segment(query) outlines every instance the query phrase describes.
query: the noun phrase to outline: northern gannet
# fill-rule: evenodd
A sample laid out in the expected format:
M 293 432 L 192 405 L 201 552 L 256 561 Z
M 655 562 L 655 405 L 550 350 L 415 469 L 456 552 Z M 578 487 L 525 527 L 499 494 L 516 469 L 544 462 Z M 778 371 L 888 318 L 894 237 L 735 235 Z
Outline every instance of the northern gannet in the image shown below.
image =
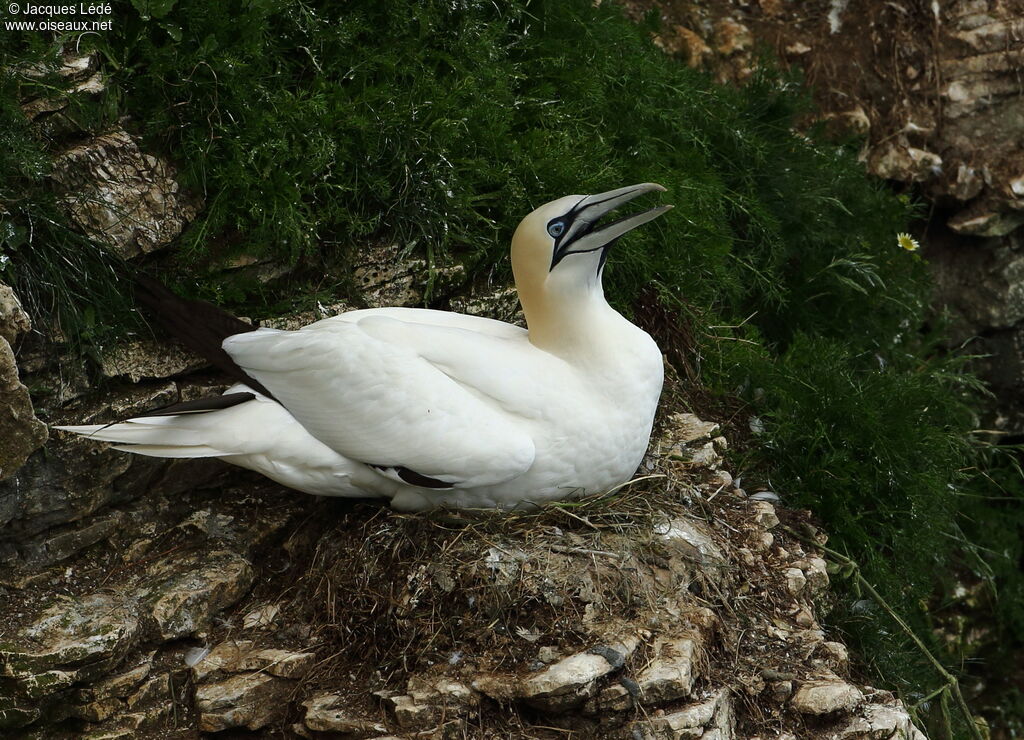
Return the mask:
M 115 443 L 115 449 L 151 456 L 173 458 L 214 457 L 256 471 L 286 486 L 315 495 L 387 498 L 396 510 L 419 511 L 442 506 L 460 508 L 509 508 L 605 491 L 630 479 L 646 451 L 663 382 L 662 354 L 652 338 L 609 306 L 603 293 L 602 274 L 609 248 L 620 236 L 672 208 L 665 205 L 600 226 L 597 219 L 640 195 L 665 188 L 649 182 L 590 196 L 567 196 L 541 206 L 524 218 L 513 235 L 511 253 L 513 272 L 528 329 L 486 318 L 428 309 L 396 307 L 351 311 L 290 331 L 240 326 L 219 333 L 213 351 L 244 380 L 213 401 L 180 404 L 111 425 L 60 426 L 56 428 Z M 188 320 L 211 332 L 217 331 L 194 317 Z

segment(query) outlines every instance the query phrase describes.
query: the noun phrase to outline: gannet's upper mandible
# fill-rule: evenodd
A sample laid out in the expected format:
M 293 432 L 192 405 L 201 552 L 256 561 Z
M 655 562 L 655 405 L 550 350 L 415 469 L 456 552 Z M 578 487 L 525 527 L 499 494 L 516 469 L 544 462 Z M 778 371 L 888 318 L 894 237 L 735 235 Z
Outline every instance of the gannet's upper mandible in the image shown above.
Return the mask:
M 607 305 L 601 281 L 608 250 L 620 236 L 670 209 L 665 205 L 600 225 L 601 217 L 642 194 L 665 189 L 650 182 L 589 196 L 567 196 L 542 206 L 523 219 L 512 239 L 512 267 L 528 328 L 468 315 L 424 309 L 387 308 L 352 311 L 290 331 L 250 327 L 207 304 L 183 300 L 150 283 L 144 301 L 160 310 L 164 324 L 240 382 L 216 399 L 172 406 L 112 425 L 56 427 L 117 444 L 116 449 L 159 457 L 216 457 L 259 472 L 284 485 L 316 495 L 386 497 L 397 510 L 423 510 L 439 506 L 504 508 L 602 492 L 629 479 L 645 453 L 662 384 L 662 357 L 652 338 Z

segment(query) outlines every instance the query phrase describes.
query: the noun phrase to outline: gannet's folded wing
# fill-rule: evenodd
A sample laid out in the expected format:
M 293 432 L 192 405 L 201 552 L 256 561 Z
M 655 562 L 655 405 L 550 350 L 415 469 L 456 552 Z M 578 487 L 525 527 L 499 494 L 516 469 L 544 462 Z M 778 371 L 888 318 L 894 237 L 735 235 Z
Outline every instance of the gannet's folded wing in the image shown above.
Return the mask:
M 540 419 L 551 413 L 549 401 L 552 388 L 564 400 L 565 393 L 571 391 L 573 383 L 567 376 L 566 362 L 552 355 L 538 350 L 530 344 L 525 331 L 512 327 L 516 331 L 505 336 L 485 334 L 459 326 L 422 323 L 416 324 L 392 318 L 379 311 L 359 319 L 358 325 L 365 333 L 379 340 L 410 349 L 464 387 L 483 395 L 513 416 L 528 419 Z M 321 327 L 316 324 L 304 327 L 303 331 L 321 331 Z
M 409 347 L 372 337 L 355 323 L 338 323 L 328 331 L 281 331 L 264 329 L 227 338 L 223 346 L 234 361 L 266 387 L 312 435 L 344 456 L 375 466 L 401 468 L 460 487 L 490 485 L 512 479 L 526 471 L 534 461 L 535 447 L 523 421 L 497 407 L 485 397 L 451 378 Z

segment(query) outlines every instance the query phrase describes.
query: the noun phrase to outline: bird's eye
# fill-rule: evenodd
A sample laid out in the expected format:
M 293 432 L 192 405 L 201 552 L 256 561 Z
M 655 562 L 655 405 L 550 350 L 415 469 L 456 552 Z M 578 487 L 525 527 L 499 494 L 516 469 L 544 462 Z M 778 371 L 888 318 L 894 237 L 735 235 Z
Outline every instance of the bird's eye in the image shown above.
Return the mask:
M 562 221 L 557 221 L 550 224 L 549 225 L 547 230 L 550 236 L 554 238 L 558 238 L 564 233 L 565 229 L 565 225 Z

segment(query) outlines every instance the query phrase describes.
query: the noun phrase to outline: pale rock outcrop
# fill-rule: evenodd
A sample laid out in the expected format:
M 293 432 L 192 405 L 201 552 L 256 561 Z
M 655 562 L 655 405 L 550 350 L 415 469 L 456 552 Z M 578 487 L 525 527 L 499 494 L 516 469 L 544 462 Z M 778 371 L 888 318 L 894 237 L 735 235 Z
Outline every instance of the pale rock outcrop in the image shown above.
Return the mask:
M 10 478 L 25 461 L 31 453 L 44 444 L 48 437 L 46 426 L 35 417 L 28 390 L 19 377 L 19 372 L 12 347 L 19 337 L 32 327 L 13 290 L 0 282 L 0 481 Z

